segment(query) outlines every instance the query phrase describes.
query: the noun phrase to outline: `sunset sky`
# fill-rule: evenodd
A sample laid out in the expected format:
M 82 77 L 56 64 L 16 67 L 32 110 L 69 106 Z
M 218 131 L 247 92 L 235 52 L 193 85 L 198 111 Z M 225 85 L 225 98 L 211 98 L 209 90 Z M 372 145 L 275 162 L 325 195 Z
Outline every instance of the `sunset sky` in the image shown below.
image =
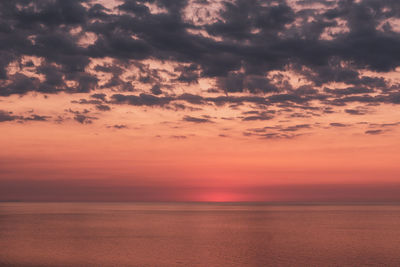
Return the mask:
M 0 201 L 305 201 L 400 201 L 400 0 L 299 0 L 277 1 L 227 0 L 1 0 L 0 9 Z

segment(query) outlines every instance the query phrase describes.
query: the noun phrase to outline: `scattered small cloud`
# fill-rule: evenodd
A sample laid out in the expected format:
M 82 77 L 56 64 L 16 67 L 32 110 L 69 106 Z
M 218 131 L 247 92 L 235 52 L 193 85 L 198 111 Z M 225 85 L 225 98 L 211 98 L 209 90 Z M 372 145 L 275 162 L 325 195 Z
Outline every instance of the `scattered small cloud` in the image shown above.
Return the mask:
M 189 116 L 184 116 L 182 120 L 187 122 L 200 123 L 212 123 L 213 121 L 209 120 L 211 119 L 205 118 L 201 118 Z

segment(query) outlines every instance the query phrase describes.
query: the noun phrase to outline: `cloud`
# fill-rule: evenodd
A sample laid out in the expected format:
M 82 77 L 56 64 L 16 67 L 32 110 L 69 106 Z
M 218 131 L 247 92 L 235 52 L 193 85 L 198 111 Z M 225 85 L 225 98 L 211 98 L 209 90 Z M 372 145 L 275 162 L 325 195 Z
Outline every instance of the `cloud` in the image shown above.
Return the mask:
M 162 92 L 160 87 L 161 86 L 157 84 L 155 85 L 151 88 L 151 93 L 155 95 L 159 95 L 163 93 Z
M 105 101 L 105 99 L 107 95 L 103 93 L 95 93 L 97 94 L 92 94 L 91 97 L 97 99 L 104 101 Z
M 291 64 L 294 69 L 300 71 L 299 67 L 304 66 L 311 71 L 301 71 L 317 85 L 333 81 L 357 85 L 373 84 L 384 88 L 386 83 L 383 78 L 360 76 L 359 69 L 369 69 L 375 71 L 390 71 L 399 65 L 399 34 L 389 28 L 385 31 L 377 30 L 378 25 L 385 20 L 398 16 L 397 1 L 370 1 L 350 2 L 338 1 L 334 6 L 332 1 L 319 1 L 327 6 L 318 12 L 313 7 L 298 11 L 288 2 L 282 1 L 277 5 L 255 1 L 236 0 L 223 3 L 218 20 L 204 20 L 201 27 L 183 19 L 182 13 L 189 1 L 180 1 L 171 6 L 164 1 L 124 1 L 117 7 L 122 13 L 112 12 L 97 2 L 81 0 L 66 1 L 15 1 L 1 3 L 2 18 L 10 31 L 4 31 L 2 54 L 2 77 L 8 76 L 5 69 L 9 62 L 26 54 L 43 58 L 44 62 L 36 67 L 37 71 L 45 75 L 45 80 L 34 86 L 28 85 L 29 80 L 25 80 L 26 85 L 13 86 L 7 94 L 20 93 L 27 91 L 57 92 L 61 90 L 69 92 L 81 92 L 96 89 L 98 79 L 85 70 L 92 59 L 107 57 L 120 60 L 166 59 L 189 64 L 174 69 L 180 73 L 175 80 L 188 83 L 196 83 L 199 77 L 218 77 L 222 88 L 230 92 L 277 92 L 277 87 L 261 74 L 274 70 L 282 70 Z M 111 85 L 123 85 L 123 80 L 117 75 L 120 70 L 115 66 L 97 66 L 96 70 L 114 74 Z M 333 27 L 338 27 L 337 19 L 347 22 L 348 30 L 330 34 L 330 39 L 321 39 L 325 31 Z M 163 14 L 153 13 L 145 3 L 152 2 L 167 9 Z M 86 47 L 79 43 L 87 32 L 96 36 Z M 198 29 L 219 40 L 187 31 Z M 66 78 L 78 82 L 74 87 L 67 85 Z M 72 28 L 80 26 L 82 30 L 77 33 L 71 32 Z M 354 62 L 343 68 L 343 62 Z M 372 6 L 376 13 L 369 13 Z
M 244 121 L 256 121 L 260 120 L 261 121 L 270 120 L 274 118 L 274 117 L 272 114 L 275 112 L 267 111 L 261 111 L 263 112 L 257 111 L 253 111 L 255 112 L 246 112 L 243 114 L 251 114 L 251 116 L 246 116 L 241 119 Z
M 13 115 L 13 112 L 6 111 L 2 110 L 0 110 L 0 122 L 15 121 L 23 122 L 24 121 L 47 121 L 52 116 L 46 116 L 34 114 L 32 114 L 29 116 L 28 117 Z
M 69 109 L 65 111 L 73 114 L 75 114 L 74 115 L 73 119 L 81 124 L 89 124 L 93 123 L 93 120 L 97 120 L 99 118 L 92 116 L 89 115 L 90 111 L 86 109 L 85 109 L 82 111 L 75 111 L 71 109 Z
M 111 109 L 108 105 L 100 104 L 95 106 L 97 107 L 96 108 L 101 111 L 110 111 Z
M 260 128 L 255 128 L 247 129 L 242 135 L 249 137 L 253 136 L 258 137 L 262 139 L 291 139 L 299 137 L 305 134 L 304 130 L 308 130 L 314 127 L 309 124 L 298 124 L 294 125 L 282 125 L 268 126 Z
M 300 134 L 285 134 L 273 132 L 269 133 L 262 133 L 248 132 L 244 132 L 243 135 L 247 137 L 254 136 L 258 137 L 261 139 L 291 139 L 297 137 L 302 135 Z
M 93 119 L 97 119 L 94 117 L 92 117 L 81 114 L 78 114 L 74 116 L 74 120 L 75 120 L 80 123 L 83 124 L 91 124 Z
M 184 116 L 182 120 L 187 122 L 200 123 L 212 123 L 213 121 L 209 120 L 211 119 L 205 118 L 201 118 L 189 116 Z
M 219 8 L 198 0 L 192 7 L 190 1 L 137 0 L 120 0 L 113 9 L 107 9 L 102 1 L 76 0 L 17 0 L 0 2 L 0 21 L 2 26 L 0 34 L 0 96 L 7 97 L 14 95 L 67 93 L 87 95 L 72 103 L 92 105 L 99 111 L 111 111 L 113 105 L 124 105 L 194 111 L 210 106 L 216 108 L 227 107 L 232 110 L 257 106 L 261 113 L 237 117 L 241 121 L 264 121 L 281 116 L 291 119 L 317 117 L 342 110 L 351 115 L 369 115 L 368 105 L 400 104 L 400 84 L 389 76 L 400 64 L 400 34 L 394 21 L 400 17 L 399 2 L 392 0 L 385 1 L 373 0 L 347 1 L 336 0 L 290 1 L 233 0 L 221 2 Z M 195 10 L 192 19 L 188 19 L 188 10 L 195 9 L 196 5 L 210 14 L 205 19 Z M 262 113 L 262 106 L 273 107 L 283 112 L 273 114 Z M 82 114 L 75 114 L 77 122 L 89 122 L 95 118 L 84 119 Z M 18 120 L 14 115 L 2 114 L 3 120 Z M 208 84 L 211 89 L 205 89 L 203 84 Z M 41 120 L 38 116 L 30 120 Z
M 12 121 L 18 118 L 17 116 L 12 115 L 12 112 L 8 112 L 3 110 L 0 110 L 0 122 Z
M 111 96 L 112 100 L 111 99 L 111 103 L 120 104 L 127 104 L 135 106 L 164 106 L 172 101 L 172 98 L 168 97 L 159 97 L 152 95 L 143 93 L 137 96 L 135 95 L 129 95 L 115 94 Z
M 365 134 L 373 135 L 377 135 L 383 133 L 383 130 L 377 129 L 379 130 L 369 130 L 365 131 Z
M 339 123 L 330 123 L 330 126 L 335 127 L 347 127 L 348 125 L 347 124 Z
M 46 121 L 50 118 L 52 117 L 50 116 L 43 116 L 34 114 L 30 115 L 32 116 L 26 117 L 21 118 L 26 121 Z
M 297 125 L 291 126 L 281 129 L 280 130 L 280 131 L 287 132 L 293 132 L 303 129 L 307 129 L 311 128 L 311 125 L 307 124 L 301 124 Z
M 171 138 L 176 139 L 187 139 L 187 136 L 183 135 L 172 135 Z
M 108 126 L 107 127 L 107 128 L 122 129 L 127 129 L 128 127 L 127 125 L 123 124 L 114 124 L 116 125 Z
M 352 115 L 363 115 L 367 114 L 367 110 L 361 109 L 345 109 L 345 112 Z

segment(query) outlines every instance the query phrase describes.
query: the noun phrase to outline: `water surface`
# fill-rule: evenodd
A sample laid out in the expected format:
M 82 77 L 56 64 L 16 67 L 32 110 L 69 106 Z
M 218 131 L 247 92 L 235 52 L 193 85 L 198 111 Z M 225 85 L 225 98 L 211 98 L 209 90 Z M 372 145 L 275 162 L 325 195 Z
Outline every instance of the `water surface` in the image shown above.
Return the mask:
M 0 203 L 0 266 L 7 266 L 400 266 L 400 205 L 390 204 L 321 204 L 317 205 L 303 204 L 290 205 L 282 204 L 234 204 L 158 203 Z

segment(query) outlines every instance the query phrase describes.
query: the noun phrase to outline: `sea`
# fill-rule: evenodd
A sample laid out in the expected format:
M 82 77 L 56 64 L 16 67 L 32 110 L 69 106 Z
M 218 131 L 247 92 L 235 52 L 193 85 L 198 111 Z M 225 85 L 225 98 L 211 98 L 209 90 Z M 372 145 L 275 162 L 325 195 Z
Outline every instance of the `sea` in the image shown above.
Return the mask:
M 40 267 L 55 266 L 204 266 L 378 266 L 400 266 L 400 205 L 396 203 L 45 203 L 1 202 L 0 207 L 0 266 Z

